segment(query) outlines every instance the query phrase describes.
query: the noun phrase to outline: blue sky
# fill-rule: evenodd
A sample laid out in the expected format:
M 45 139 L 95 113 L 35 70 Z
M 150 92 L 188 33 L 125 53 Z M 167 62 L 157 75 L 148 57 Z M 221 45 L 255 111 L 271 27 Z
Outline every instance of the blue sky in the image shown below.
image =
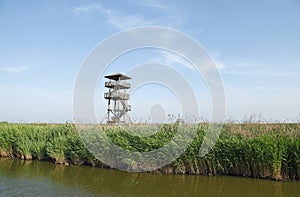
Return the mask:
M 94 47 L 108 37 L 128 28 L 146 26 L 160 26 L 174 28 L 187 34 L 199 42 L 207 50 L 218 66 L 224 85 L 226 97 L 226 119 L 241 120 L 254 114 L 258 117 L 270 118 L 281 121 L 292 120 L 299 120 L 300 112 L 300 2 L 296 0 L 230 1 L 161 1 L 157 0 L 135 1 L 131 0 L 115 1 L 29 1 L 0 0 L 0 90 L 1 94 L 0 111 L 0 121 L 25 122 L 64 122 L 73 120 L 72 95 L 76 75 L 83 60 Z M 202 79 L 186 67 L 184 61 L 173 54 L 154 50 L 142 51 L 122 57 L 111 66 L 107 73 L 118 71 L 126 72 L 130 65 L 137 65 L 143 58 L 143 63 L 150 61 L 162 62 L 174 66 L 191 80 L 199 102 L 199 111 L 205 118 L 210 116 L 210 108 L 209 93 Z M 145 87 L 143 91 L 142 87 L 133 95 L 131 104 L 136 107 L 131 116 L 146 118 L 150 114 L 149 109 L 158 102 L 165 107 L 166 113 L 178 113 L 178 105 L 170 92 L 158 96 L 157 92 L 164 91 L 154 87 Z M 104 90 L 100 81 L 95 97 L 95 107 L 100 120 L 103 115 L 105 104 L 102 95 Z M 150 92 L 147 100 L 143 99 L 144 92 Z M 147 104 L 147 110 L 143 108 Z

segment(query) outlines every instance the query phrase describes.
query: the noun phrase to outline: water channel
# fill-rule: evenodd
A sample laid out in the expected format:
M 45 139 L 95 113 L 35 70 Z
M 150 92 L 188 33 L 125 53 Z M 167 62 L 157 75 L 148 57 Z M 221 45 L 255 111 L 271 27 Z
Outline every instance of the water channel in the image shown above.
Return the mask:
M 102 169 L 94 167 L 84 166 L 70 166 L 56 165 L 50 162 L 42 161 L 26 161 L 4 158 L 0 158 L 0 196 L 190 196 L 280 196 L 299 196 L 300 192 L 300 181 L 294 181 L 280 182 L 248 178 L 232 177 L 213 177 L 194 175 L 173 175 L 146 173 L 132 173 L 109 169 Z

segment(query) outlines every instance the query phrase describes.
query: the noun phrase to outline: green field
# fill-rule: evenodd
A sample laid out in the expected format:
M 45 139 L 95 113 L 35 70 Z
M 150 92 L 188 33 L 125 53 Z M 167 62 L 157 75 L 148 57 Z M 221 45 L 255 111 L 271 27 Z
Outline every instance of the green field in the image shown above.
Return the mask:
M 300 124 L 225 124 L 218 140 L 211 152 L 204 157 L 199 158 L 198 152 L 208 127 L 208 124 L 199 124 L 197 128 L 197 134 L 188 149 L 176 160 L 172 163 L 155 171 L 157 173 L 195 174 L 210 175 L 226 175 L 284 180 L 300 180 Z M 90 165 L 101 167 L 108 167 L 96 159 L 85 147 L 83 142 L 79 136 L 75 126 L 71 124 L 22 124 L 0 123 L 0 156 L 24 159 L 48 160 L 61 164 Z M 128 134 L 124 128 L 103 126 L 104 133 L 116 144 L 131 151 L 141 152 L 153 150 L 169 142 L 176 133 L 176 124 L 162 125 L 160 131 L 148 137 L 139 137 Z

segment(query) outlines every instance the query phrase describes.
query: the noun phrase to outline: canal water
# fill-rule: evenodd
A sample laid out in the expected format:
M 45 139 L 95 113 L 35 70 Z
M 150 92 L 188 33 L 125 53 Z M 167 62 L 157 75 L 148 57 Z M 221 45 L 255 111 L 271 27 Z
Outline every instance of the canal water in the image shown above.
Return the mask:
M 190 196 L 245 196 L 300 196 L 300 181 L 277 182 L 268 180 L 261 180 L 248 178 L 230 177 L 218 177 L 179 175 L 166 175 L 147 173 L 131 173 L 109 169 L 103 169 L 86 166 L 64 166 L 42 161 L 24 161 L 4 158 L 0 158 L 0 196 Z

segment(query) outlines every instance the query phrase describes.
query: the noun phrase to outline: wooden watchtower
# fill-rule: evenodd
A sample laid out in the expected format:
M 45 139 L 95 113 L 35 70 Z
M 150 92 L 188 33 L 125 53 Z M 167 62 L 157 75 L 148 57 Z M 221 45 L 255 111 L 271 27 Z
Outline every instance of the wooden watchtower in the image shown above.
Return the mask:
M 130 118 L 127 112 L 131 111 L 131 105 L 127 104 L 130 97 L 129 93 L 126 93 L 126 90 L 130 89 L 130 83 L 126 82 L 127 80 L 131 79 L 131 77 L 118 73 L 114 74 L 105 76 L 105 78 L 109 79 L 109 81 L 105 82 L 105 87 L 108 88 L 108 92 L 104 94 L 104 98 L 108 100 L 107 117 L 107 123 L 110 124 L 123 124 L 129 122 L 131 122 Z

